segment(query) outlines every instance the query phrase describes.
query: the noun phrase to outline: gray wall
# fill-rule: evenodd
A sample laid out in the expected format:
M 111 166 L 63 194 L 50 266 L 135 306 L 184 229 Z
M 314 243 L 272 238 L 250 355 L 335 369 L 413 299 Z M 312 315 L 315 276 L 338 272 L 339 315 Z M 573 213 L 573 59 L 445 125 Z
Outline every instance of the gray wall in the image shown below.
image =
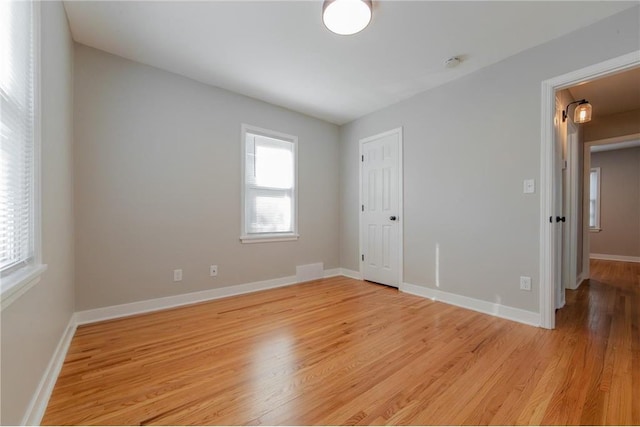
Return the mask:
M 341 266 L 358 271 L 358 139 L 401 126 L 404 130 L 404 281 L 429 288 L 435 286 L 435 245 L 440 244 L 440 290 L 538 312 L 539 302 L 539 191 L 531 195 L 522 194 L 523 178 L 540 178 L 540 117 L 541 81 L 639 49 L 639 12 L 635 8 L 543 45 L 531 49 L 465 77 L 359 119 L 341 128 L 342 170 L 341 202 Z M 519 291 L 520 275 L 532 276 L 533 292 Z
M 640 147 L 627 149 L 591 153 L 591 168 L 601 167 L 601 231 L 590 233 L 590 253 L 636 257 L 640 257 Z
M 76 309 L 83 310 L 293 275 L 297 265 L 323 261 L 326 269 L 339 267 L 339 147 L 337 126 L 259 101 L 199 83 L 180 76 L 118 57 L 81 45 L 75 45 L 75 119 Z M 298 216 L 300 239 L 294 242 L 240 244 L 240 136 L 241 122 L 299 136 Z M 173 283 L 172 269 L 183 268 L 183 282 Z M 218 264 L 218 278 L 209 277 L 209 264 Z
M 592 121 L 583 125 L 585 142 L 592 141 L 640 133 L 640 110 L 634 110 L 598 117 L 594 117 Z
M 41 147 L 42 169 L 42 248 L 43 262 L 49 266 L 39 283 L 1 312 L 1 404 L 0 411 L 2 424 L 19 424 L 74 310 L 73 265 L 72 157 L 72 78 L 73 46 L 63 7 L 60 2 L 42 2 L 42 34 L 41 38 L 42 68 L 42 140 Z

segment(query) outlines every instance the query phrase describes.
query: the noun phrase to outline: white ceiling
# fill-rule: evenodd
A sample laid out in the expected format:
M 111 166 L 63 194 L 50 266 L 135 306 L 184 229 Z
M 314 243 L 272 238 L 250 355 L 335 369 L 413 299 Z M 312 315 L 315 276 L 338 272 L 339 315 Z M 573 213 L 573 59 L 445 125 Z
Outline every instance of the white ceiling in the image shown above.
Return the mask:
M 553 39 L 633 6 L 638 2 L 591 1 L 578 2 L 508 1 L 491 2 L 479 1 L 374 1 L 373 21 L 368 28 L 354 36 L 337 36 L 325 29 L 321 21 L 322 1 L 262 1 L 163 2 L 147 1 L 66 1 L 65 5 L 73 37 L 77 42 L 300 112 L 337 124 L 342 124 L 472 72 L 529 48 Z M 455 54 L 463 57 L 463 63 L 455 69 L 443 69 L 442 62 Z
M 628 111 L 640 109 L 640 67 L 569 88 L 569 91 L 575 100 L 586 99 L 591 103 L 593 110 L 592 115 L 594 118 Z

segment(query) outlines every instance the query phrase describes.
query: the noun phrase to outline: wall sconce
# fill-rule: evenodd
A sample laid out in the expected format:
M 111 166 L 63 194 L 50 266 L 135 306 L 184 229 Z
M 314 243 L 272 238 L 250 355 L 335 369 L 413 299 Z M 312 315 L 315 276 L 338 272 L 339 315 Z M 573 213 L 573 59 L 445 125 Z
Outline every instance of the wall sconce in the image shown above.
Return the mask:
M 590 103 L 585 99 L 580 100 L 572 102 L 568 104 L 562 115 L 562 121 L 565 122 L 568 116 L 569 107 L 573 104 L 578 104 L 574 112 L 574 117 L 573 119 L 574 123 L 585 123 L 590 121 L 592 116 L 592 107 Z
M 325 25 L 331 32 L 341 35 L 350 35 L 358 33 L 368 26 L 372 16 L 372 0 L 324 0 L 323 7 L 322 18 Z

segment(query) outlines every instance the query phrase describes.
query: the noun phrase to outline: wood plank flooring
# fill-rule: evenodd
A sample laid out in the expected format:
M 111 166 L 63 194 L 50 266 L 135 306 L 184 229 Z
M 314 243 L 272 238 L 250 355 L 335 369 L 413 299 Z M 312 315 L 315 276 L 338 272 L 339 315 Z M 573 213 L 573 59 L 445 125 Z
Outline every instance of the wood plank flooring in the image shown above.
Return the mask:
M 640 424 L 640 264 L 593 261 L 591 281 L 567 293 L 567 306 L 557 313 L 557 330 L 547 331 L 406 294 L 384 286 L 338 277 L 155 313 L 78 327 L 42 424 L 177 425 L 189 424 L 344 425 L 367 424 Z

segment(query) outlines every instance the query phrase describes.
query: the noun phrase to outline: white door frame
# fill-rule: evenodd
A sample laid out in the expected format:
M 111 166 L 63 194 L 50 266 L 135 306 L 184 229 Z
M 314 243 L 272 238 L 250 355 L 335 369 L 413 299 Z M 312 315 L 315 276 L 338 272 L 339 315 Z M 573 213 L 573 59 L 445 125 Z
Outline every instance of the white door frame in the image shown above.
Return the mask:
M 394 129 L 361 139 L 359 142 L 359 201 L 358 210 L 359 250 L 359 268 L 360 276 L 363 277 L 364 267 L 362 257 L 364 246 L 364 237 L 362 229 L 362 212 L 360 208 L 363 204 L 362 179 L 363 162 L 361 161 L 363 157 L 363 147 L 365 143 L 390 135 L 397 134 L 399 143 L 398 164 L 398 182 L 399 186 L 398 203 L 398 224 L 399 228 L 398 243 L 398 262 L 399 267 L 398 288 L 401 288 L 403 284 L 403 236 L 404 232 L 403 195 L 403 127 L 399 127 Z
M 628 54 L 543 81 L 541 91 L 541 132 L 540 213 L 540 325 L 545 328 L 551 329 L 555 327 L 555 268 L 557 256 L 562 256 L 555 253 L 554 242 L 556 230 L 555 224 L 549 223 L 549 217 L 556 215 L 553 197 L 554 185 L 553 178 L 555 97 L 555 92 L 583 82 L 595 79 L 640 66 L 640 51 L 635 51 Z

